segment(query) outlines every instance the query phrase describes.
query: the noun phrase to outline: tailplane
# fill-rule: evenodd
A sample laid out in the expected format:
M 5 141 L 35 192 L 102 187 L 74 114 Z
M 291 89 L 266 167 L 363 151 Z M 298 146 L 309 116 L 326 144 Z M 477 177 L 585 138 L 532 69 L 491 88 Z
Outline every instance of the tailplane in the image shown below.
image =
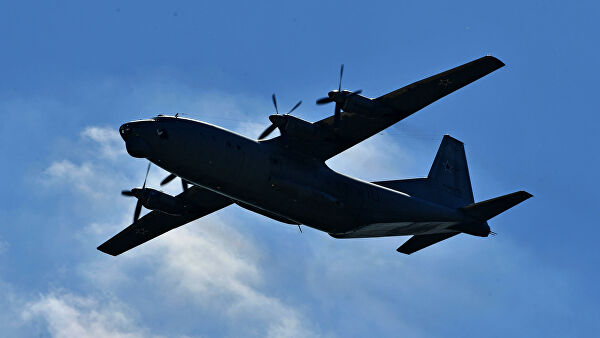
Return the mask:
M 519 191 L 513 193 L 494 198 L 484 201 L 468 205 L 461 208 L 467 215 L 481 221 L 486 221 L 532 197 L 530 193 L 523 191 Z
M 417 197 L 434 203 L 461 210 L 466 216 L 464 221 L 450 226 L 440 232 L 415 235 L 396 250 L 401 253 L 410 254 L 459 234 L 463 233 L 475 236 L 486 237 L 492 233 L 486 221 L 532 197 L 532 195 L 524 191 L 520 191 L 480 202 L 474 203 L 473 195 L 463 142 L 445 134 L 427 178 L 374 182 L 373 183 Z

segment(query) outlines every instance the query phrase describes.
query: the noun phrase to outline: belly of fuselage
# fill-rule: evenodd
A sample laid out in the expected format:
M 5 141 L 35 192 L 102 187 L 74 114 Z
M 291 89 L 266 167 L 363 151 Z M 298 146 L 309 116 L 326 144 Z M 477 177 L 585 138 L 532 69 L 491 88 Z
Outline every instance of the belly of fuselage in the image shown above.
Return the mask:
M 430 234 L 448 232 L 447 228 L 460 223 L 453 221 L 441 221 L 417 222 L 405 221 L 403 222 L 394 222 L 369 224 L 347 232 L 331 234 L 335 237 L 340 238 L 365 238 L 380 237 L 397 236 Z

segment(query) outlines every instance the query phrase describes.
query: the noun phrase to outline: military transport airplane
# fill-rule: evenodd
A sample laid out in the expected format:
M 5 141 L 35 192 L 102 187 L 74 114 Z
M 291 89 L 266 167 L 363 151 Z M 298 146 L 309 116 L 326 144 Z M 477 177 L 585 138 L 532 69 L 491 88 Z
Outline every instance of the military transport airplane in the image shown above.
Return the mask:
M 531 197 L 529 193 L 520 191 L 481 202 L 474 203 L 463 143 L 447 135 L 443 139 L 427 177 L 392 181 L 367 182 L 335 172 L 326 165 L 325 161 L 407 117 L 435 101 L 505 65 L 493 56 L 486 56 L 463 65 L 414 83 L 382 96 L 372 99 L 360 95 L 360 91 L 341 90 L 342 66 L 338 90 L 329 91 L 328 97 L 318 100 L 318 104 L 335 102 L 334 115 L 313 123 L 288 114 L 279 114 L 274 95 L 273 101 L 277 113 L 268 117 L 272 123 L 259 138 L 255 140 L 207 123 L 177 116 L 162 116 L 123 124 L 119 129 L 129 155 L 146 159 L 171 173 L 160 185 L 178 177 L 182 179 L 184 191 L 175 197 L 144 186 L 122 193 L 137 198 L 133 224 L 98 247 L 100 251 L 116 256 L 166 232 L 233 204 L 287 224 L 304 225 L 326 232 L 334 238 L 356 238 L 413 235 L 396 251 L 409 254 L 461 233 L 485 237 L 492 233 L 487 223 L 489 219 Z M 281 135 L 270 139 L 262 140 L 277 127 Z M 153 211 L 139 219 L 142 206 Z

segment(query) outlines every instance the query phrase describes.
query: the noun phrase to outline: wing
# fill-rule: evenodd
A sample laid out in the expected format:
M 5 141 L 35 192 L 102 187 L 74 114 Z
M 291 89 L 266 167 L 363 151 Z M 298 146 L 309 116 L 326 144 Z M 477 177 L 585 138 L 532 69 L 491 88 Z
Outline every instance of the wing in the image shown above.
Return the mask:
M 213 192 L 197 186 L 193 186 L 176 197 L 185 199 L 186 203 L 193 205 L 193 211 L 187 214 L 180 216 L 173 216 L 157 211 L 152 211 L 98 247 L 97 249 L 105 253 L 116 256 L 150 240 L 171 230 L 232 204 L 232 201 L 228 198 Z
M 337 127 L 334 129 L 334 116 L 329 117 L 314 123 L 318 130 L 322 131 L 323 137 L 319 140 L 308 140 L 301 150 L 325 161 L 336 155 L 387 128 L 430 104 L 451 93 L 504 66 L 500 60 L 491 56 L 486 56 L 473 61 L 414 83 L 372 100 L 375 107 L 380 107 L 385 113 L 379 114 L 376 110 L 372 116 L 366 116 L 362 114 L 356 114 L 351 111 L 344 111 Z

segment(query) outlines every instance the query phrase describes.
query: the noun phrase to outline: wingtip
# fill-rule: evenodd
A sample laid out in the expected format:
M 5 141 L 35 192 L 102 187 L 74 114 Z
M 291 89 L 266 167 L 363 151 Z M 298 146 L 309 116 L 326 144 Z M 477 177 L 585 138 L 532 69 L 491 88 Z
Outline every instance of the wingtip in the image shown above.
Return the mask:
M 530 193 L 526 191 L 519 191 L 519 192 L 523 197 L 524 199 L 528 199 L 534 196 Z
M 504 63 L 499 59 L 489 54 L 481 58 L 491 63 L 496 69 L 505 66 L 505 63 Z
M 398 247 L 396 251 L 403 254 L 408 255 L 412 254 L 410 253 L 412 252 L 407 252 L 403 250 L 402 251 L 402 246 L 400 247 Z
M 114 252 L 109 251 L 105 244 L 107 243 L 104 243 L 97 247 L 97 251 L 98 250 L 106 254 L 113 256 L 117 256 L 119 254 Z

